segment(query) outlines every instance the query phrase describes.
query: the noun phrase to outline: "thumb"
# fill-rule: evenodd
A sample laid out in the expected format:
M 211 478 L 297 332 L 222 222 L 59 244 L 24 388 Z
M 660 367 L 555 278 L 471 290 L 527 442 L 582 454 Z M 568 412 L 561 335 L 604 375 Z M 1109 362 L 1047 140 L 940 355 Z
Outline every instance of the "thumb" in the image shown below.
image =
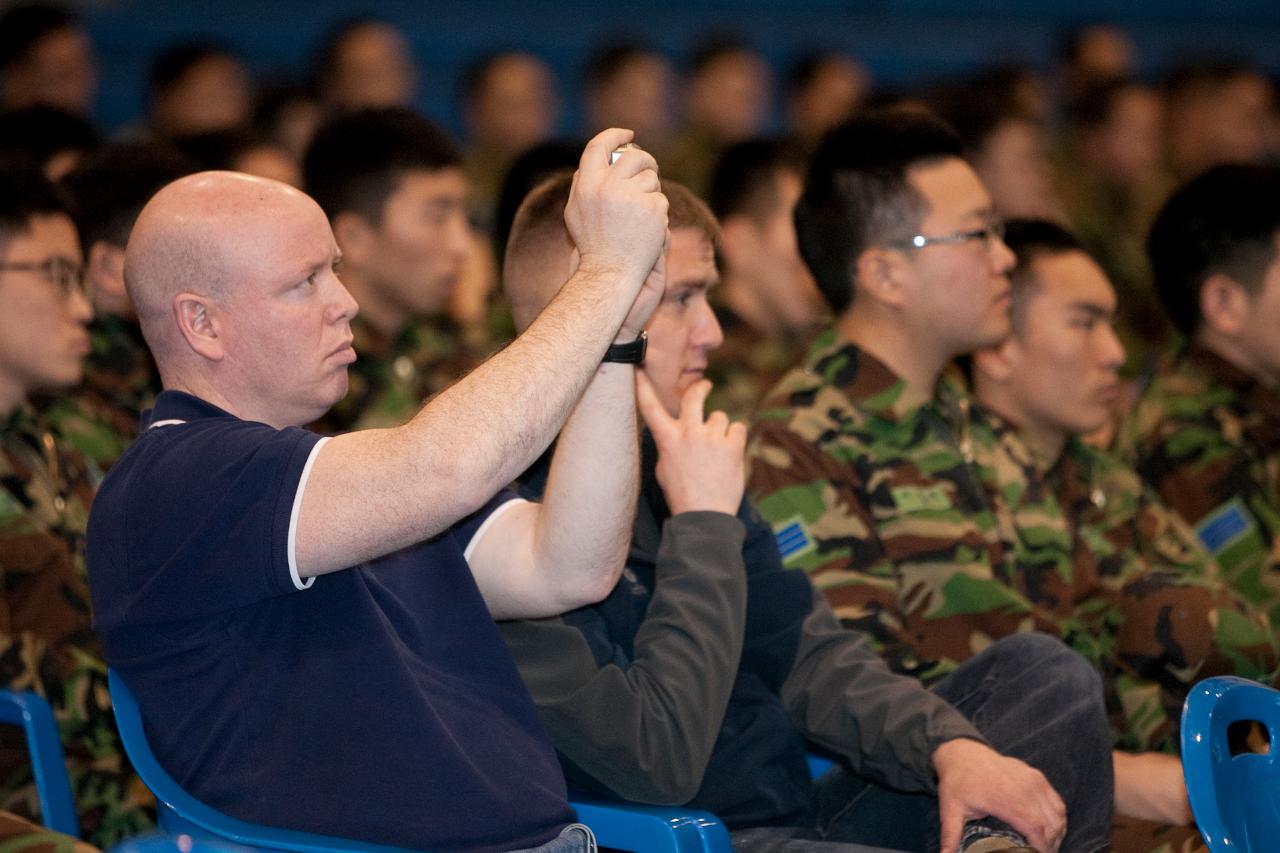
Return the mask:
M 939 800 L 939 812 L 941 828 L 940 847 L 941 853 L 954 853 L 959 850 L 963 826 L 964 815 L 962 807 L 949 798 Z

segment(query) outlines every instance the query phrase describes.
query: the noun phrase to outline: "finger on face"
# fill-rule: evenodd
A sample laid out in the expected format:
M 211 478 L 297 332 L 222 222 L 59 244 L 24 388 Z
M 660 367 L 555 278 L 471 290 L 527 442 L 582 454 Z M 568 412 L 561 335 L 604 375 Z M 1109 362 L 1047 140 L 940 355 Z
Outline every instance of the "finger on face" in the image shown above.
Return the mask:
M 642 418 L 654 437 L 656 442 L 667 437 L 674 426 L 675 422 L 659 399 L 652 384 L 642 370 L 636 370 L 636 384 L 637 406 Z
M 679 419 L 689 425 L 701 425 L 703 421 L 703 414 L 706 400 L 712 388 L 711 381 L 702 378 L 689 386 L 683 393 L 680 406 Z

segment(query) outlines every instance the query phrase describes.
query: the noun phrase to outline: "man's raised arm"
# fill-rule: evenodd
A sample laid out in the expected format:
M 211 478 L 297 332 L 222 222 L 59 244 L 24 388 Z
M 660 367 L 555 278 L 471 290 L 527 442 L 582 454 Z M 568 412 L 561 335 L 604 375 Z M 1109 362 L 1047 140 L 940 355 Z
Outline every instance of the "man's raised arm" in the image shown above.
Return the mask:
M 565 217 L 582 259 L 577 270 L 529 328 L 510 345 L 432 401 L 402 428 L 354 433 L 334 438 L 319 450 L 303 493 L 295 545 L 300 576 L 306 577 L 342 569 L 433 536 L 476 509 L 529 466 L 550 443 L 597 370 L 607 346 L 621 334 L 644 283 L 658 259 L 666 234 L 666 199 L 660 193 L 655 161 L 641 150 L 628 150 L 611 166 L 609 152 L 630 140 L 631 132 L 613 129 L 597 135 L 584 150 Z M 646 315 L 633 328 L 642 328 Z

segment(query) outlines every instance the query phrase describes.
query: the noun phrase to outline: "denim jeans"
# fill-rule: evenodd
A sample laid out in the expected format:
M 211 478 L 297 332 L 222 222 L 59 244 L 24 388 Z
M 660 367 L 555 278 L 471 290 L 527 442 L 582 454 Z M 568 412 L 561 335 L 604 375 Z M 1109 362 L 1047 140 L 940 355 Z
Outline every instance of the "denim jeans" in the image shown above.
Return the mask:
M 1110 742 L 1099 675 L 1083 659 L 1051 636 L 1021 633 L 1001 640 L 964 664 L 932 688 L 969 719 L 995 749 L 1041 770 L 1062 798 L 1068 809 L 1068 832 L 1060 849 L 1065 853 L 1090 853 L 1107 849 L 1114 796 Z M 937 851 L 940 829 L 936 795 L 900 793 L 862 780 L 838 766 L 815 782 L 815 819 L 812 827 L 746 829 L 733 834 L 734 848 L 747 853 L 860 850 L 855 844 L 906 851 Z M 982 822 L 997 829 L 1005 826 L 990 817 Z

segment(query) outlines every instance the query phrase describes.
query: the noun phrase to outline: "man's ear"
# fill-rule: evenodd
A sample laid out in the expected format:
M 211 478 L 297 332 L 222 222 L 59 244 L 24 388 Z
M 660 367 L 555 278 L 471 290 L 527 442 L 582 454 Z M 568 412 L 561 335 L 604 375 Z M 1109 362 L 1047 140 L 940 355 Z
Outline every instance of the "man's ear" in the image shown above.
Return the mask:
M 114 304 L 127 297 L 124 281 L 124 248 L 105 240 L 100 240 L 93 243 L 89 250 L 87 272 L 94 304 Z
M 908 298 L 905 280 L 908 270 L 906 260 L 899 251 L 878 247 L 872 247 L 863 251 L 853 262 L 851 271 L 855 290 L 860 295 L 864 293 L 883 304 L 894 307 L 902 307 Z
M 209 297 L 184 291 L 174 296 L 173 307 L 175 319 L 184 338 L 193 351 L 204 358 L 213 361 L 221 361 L 225 355 L 225 348 L 219 334 L 219 325 L 215 316 L 215 305 Z
M 1200 313 L 1204 323 L 1210 329 L 1223 335 L 1237 335 L 1246 323 L 1250 310 L 1252 301 L 1244 286 L 1229 276 L 1221 273 L 1215 273 L 1207 278 L 1200 289 L 1199 300 Z
M 336 240 L 342 252 L 344 264 L 351 267 L 362 268 L 368 265 L 373 249 L 373 229 L 364 216 L 352 211 L 345 211 L 336 215 L 332 222 L 332 228 Z

